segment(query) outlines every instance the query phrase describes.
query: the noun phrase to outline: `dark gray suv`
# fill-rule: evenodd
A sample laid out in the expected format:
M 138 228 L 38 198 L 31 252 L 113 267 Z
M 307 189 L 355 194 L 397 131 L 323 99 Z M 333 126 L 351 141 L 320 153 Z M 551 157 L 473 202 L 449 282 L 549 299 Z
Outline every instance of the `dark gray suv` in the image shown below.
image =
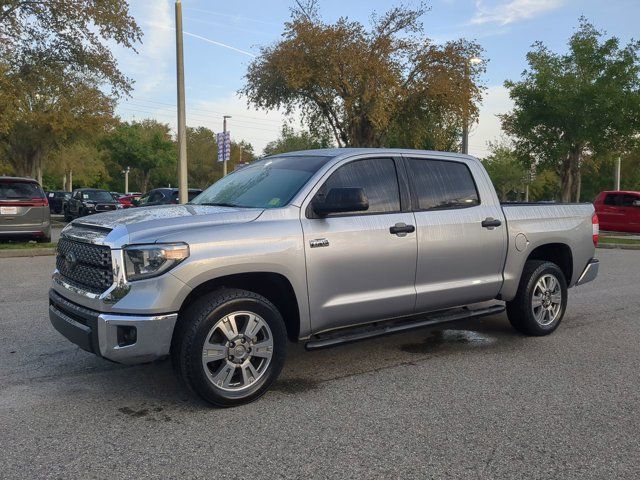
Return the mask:
M 41 242 L 51 242 L 51 229 L 49 205 L 43 190 L 36 180 L 27 178 L 9 177 L 0 177 L 0 240 L 26 238 L 35 239 Z

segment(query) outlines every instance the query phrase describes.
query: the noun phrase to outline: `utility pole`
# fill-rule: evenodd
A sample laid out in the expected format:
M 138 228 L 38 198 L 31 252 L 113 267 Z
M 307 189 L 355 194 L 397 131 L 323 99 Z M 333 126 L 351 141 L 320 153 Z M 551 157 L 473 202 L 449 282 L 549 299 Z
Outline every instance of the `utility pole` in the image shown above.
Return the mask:
M 129 192 L 128 193 L 129 187 L 129 176 L 130 168 L 128 165 L 122 172 L 125 176 L 125 194 L 126 196 Z
M 618 157 L 616 161 L 615 172 L 615 184 L 614 189 L 617 191 L 621 190 L 620 189 L 621 177 L 621 157 Z
M 67 191 L 73 191 L 73 171 L 71 170 L 69 170 L 69 175 L 68 179 L 69 183 L 69 190 Z
M 182 27 L 182 5 L 180 0 L 176 0 L 175 7 L 176 35 L 177 86 L 178 126 L 178 148 L 179 156 L 178 175 L 179 197 L 179 203 L 184 204 L 188 202 L 187 154 L 186 131 L 185 95 L 184 74 L 183 36 Z
M 229 115 L 224 115 L 223 118 L 223 130 L 225 141 L 226 143 L 227 122 L 227 118 L 233 118 Z M 227 164 L 226 153 L 223 152 L 223 177 L 227 175 Z M 226 150 L 226 145 L 224 146 L 225 150 Z

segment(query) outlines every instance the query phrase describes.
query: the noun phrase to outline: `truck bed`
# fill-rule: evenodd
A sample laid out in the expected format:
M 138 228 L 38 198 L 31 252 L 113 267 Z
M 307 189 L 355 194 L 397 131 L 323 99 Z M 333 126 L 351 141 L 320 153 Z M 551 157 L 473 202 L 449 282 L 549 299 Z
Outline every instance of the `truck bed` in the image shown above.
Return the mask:
M 592 256 L 593 249 L 592 236 L 593 232 L 592 217 L 594 210 L 593 204 L 523 203 L 503 203 L 502 208 L 507 222 L 508 240 L 508 251 L 504 273 L 504 282 L 501 294 L 506 300 L 514 297 L 517 290 L 524 263 L 531 253 L 542 244 L 556 244 L 564 259 L 571 267 L 571 278 L 567 278 L 568 286 L 573 286 Z

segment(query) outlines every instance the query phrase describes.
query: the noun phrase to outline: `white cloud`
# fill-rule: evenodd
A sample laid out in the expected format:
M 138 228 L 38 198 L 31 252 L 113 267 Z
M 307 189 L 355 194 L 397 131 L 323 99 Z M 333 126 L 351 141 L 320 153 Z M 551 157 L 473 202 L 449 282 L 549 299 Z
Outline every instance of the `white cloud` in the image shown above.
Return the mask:
M 472 24 L 484 24 L 493 23 L 501 25 L 505 25 L 534 17 L 546 12 L 559 8 L 564 2 L 564 0 L 512 0 L 491 6 L 486 6 L 484 0 L 476 0 L 476 11 L 475 15 L 470 22 Z
M 472 127 L 469 138 L 469 148 L 470 154 L 480 158 L 487 156 L 489 152 L 487 145 L 488 141 L 493 141 L 499 138 L 503 132 L 497 115 L 509 112 L 513 108 L 513 103 L 509 97 L 508 90 L 502 86 L 498 85 L 487 88 L 479 114 L 479 121 L 476 125 Z
M 167 90 L 167 85 L 172 85 L 170 75 L 170 67 L 173 63 L 175 58 L 175 41 L 173 32 L 162 27 L 167 25 L 171 25 L 173 21 L 172 4 L 171 0 L 155 0 L 151 2 L 133 2 L 133 8 L 135 17 L 144 33 L 141 46 L 137 48 L 138 54 L 129 50 L 120 49 L 115 51 L 117 58 L 124 72 L 135 80 L 133 95 Z

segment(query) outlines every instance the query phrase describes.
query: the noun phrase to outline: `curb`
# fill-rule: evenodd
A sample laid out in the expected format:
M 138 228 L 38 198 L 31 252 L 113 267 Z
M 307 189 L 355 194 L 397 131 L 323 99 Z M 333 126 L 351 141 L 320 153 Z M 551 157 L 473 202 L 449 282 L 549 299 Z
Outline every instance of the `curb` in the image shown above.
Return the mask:
M 23 257 L 46 256 L 52 256 L 56 254 L 56 248 L 34 248 L 32 249 L 12 249 L 0 250 L 0 258 L 18 258 Z
M 599 244 L 597 248 L 602 249 L 611 249 L 632 250 L 640 250 L 640 245 L 628 244 L 605 243 L 601 244 Z

